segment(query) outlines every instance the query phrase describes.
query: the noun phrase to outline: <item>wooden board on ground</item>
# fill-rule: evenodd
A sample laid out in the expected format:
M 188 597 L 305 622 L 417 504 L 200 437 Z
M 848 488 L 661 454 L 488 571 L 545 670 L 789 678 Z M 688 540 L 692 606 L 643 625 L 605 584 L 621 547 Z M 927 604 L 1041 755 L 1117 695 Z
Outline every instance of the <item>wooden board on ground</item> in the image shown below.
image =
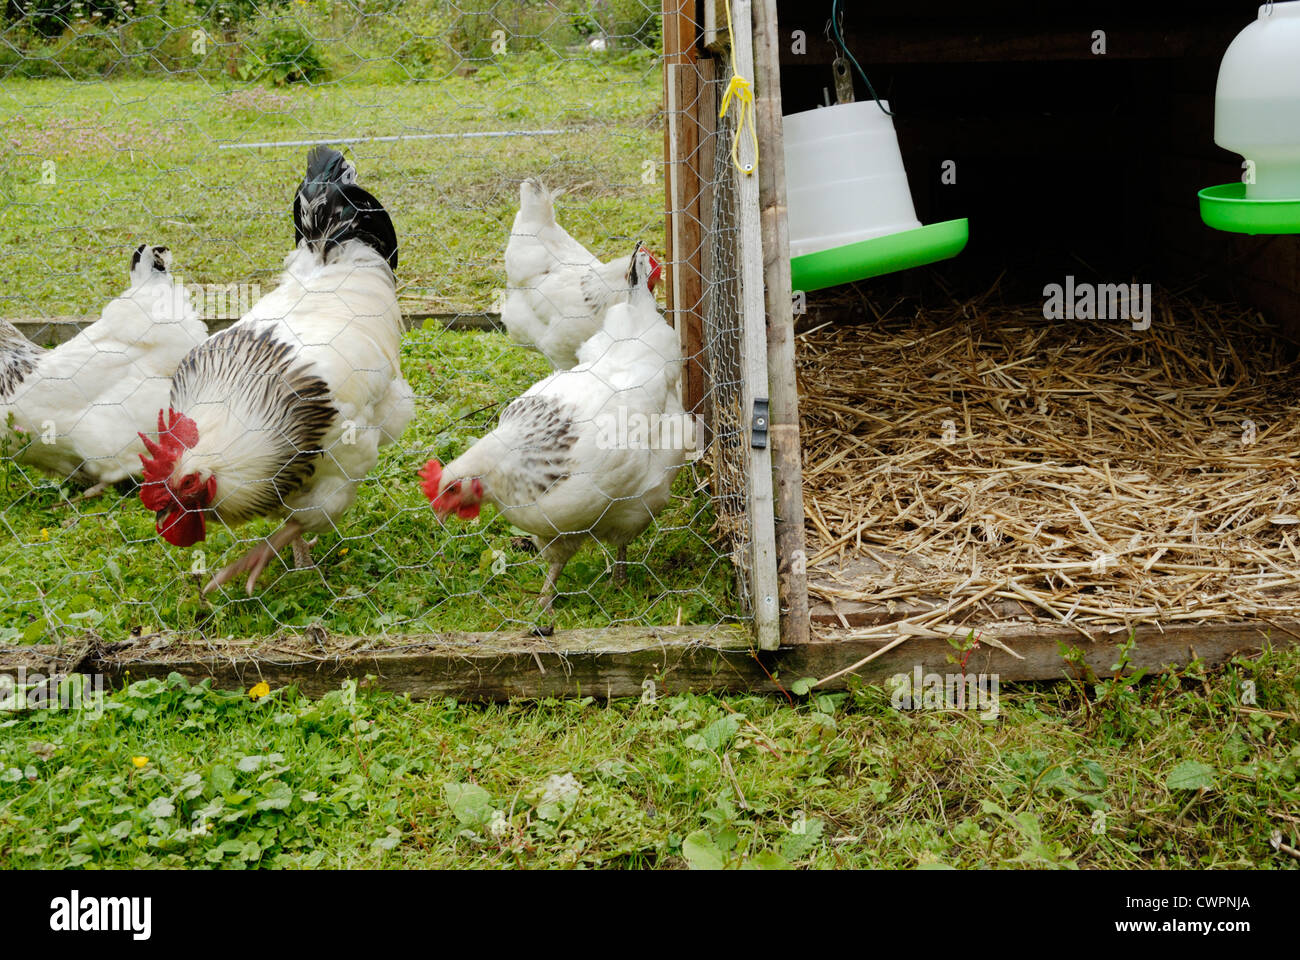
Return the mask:
M 618 697 L 699 692 L 781 693 L 802 677 L 823 678 L 876 654 L 857 674 L 874 683 L 900 673 L 954 673 L 952 644 L 942 635 L 914 635 L 886 650 L 899 639 L 886 630 L 818 631 L 811 642 L 770 652 L 755 651 L 743 625 L 650 628 L 630 627 L 561 631 L 548 638 L 511 634 L 446 634 L 410 636 L 401 641 L 297 634 L 257 641 L 205 641 L 162 633 L 114 643 L 95 638 L 66 642 L 61 648 L 11 646 L 0 649 L 0 676 L 32 682 L 34 674 L 99 673 L 109 685 L 177 672 L 194 683 L 210 677 L 218 689 L 245 688 L 265 680 L 273 690 L 293 683 L 309 696 L 321 696 L 351 676 L 377 688 L 418 698 L 442 696 L 485 701 L 560 696 Z M 1113 643 L 1088 643 L 1067 627 L 1017 626 L 986 636 L 966 661 L 967 673 L 997 674 L 1000 682 L 1063 679 L 1080 671 L 1061 656 L 1062 645 L 1081 649 L 1085 665 L 1098 676 L 1110 675 L 1116 652 Z M 1137 628 L 1131 666 L 1154 672 L 1198 660 L 1210 666 L 1300 640 L 1300 621 Z M 840 676 L 824 689 L 843 689 L 848 679 Z

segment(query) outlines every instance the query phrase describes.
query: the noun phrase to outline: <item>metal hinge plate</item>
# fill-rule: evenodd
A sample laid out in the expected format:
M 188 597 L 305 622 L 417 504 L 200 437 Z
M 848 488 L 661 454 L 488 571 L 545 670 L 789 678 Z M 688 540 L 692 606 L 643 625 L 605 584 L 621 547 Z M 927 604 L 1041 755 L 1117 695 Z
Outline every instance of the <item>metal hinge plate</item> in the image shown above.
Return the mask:
M 769 417 L 769 398 L 755 398 L 753 402 L 753 415 L 751 427 L 751 446 L 756 449 L 765 449 L 768 445 Z

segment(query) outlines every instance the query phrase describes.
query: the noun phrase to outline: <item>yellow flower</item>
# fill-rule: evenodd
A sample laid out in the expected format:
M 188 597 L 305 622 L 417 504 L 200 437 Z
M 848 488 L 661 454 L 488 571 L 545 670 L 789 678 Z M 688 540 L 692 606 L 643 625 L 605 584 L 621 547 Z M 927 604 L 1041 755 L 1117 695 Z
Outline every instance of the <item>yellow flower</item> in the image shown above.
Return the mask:
M 254 700 L 267 696 L 270 692 L 270 686 L 264 681 L 258 683 L 249 690 L 249 696 Z
M 49 532 L 47 528 L 42 528 L 40 531 L 40 536 L 42 541 L 47 541 L 50 539 Z
M 134 766 L 138 769 L 144 768 L 149 762 L 149 758 L 146 756 L 134 756 L 131 758 Z
M 349 547 L 342 547 L 339 552 L 340 556 L 346 555 L 349 551 Z

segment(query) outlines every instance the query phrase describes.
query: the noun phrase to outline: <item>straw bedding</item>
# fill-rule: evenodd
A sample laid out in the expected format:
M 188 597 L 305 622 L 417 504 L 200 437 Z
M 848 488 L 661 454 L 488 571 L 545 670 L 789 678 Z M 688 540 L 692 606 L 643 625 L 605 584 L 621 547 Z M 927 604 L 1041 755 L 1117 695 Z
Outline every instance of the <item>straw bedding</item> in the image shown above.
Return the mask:
M 860 325 L 826 324 L 800 336 L 799 368 L 810 589 L 813 601 L 879 603 L 890 616 L 939 629 L 1009 620 L 1058 621 L 1094 638 L 1143 623 L 1277 620 L 1300 613 L 1300 371 L 1289 347 L 1252 310 L 1157 294 L 1151 329 L 1135 332 L 1127 322 L 1044 321 L 1040 304 L 1018 307 L 963 304 L 940 310 L 897 309 Z

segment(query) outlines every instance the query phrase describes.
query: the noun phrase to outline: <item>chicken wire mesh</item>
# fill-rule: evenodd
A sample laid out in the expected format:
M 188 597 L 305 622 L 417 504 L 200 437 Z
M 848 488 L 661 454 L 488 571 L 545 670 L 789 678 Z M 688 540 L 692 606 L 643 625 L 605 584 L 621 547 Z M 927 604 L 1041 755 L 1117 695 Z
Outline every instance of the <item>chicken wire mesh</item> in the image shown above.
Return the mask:
M 559 323 L 573 324 L 575 306 L 639 299 L 625 278 L 636 243 L 663 258 L 665 156 L 659 5 L 651 0 L 492 3 L 425 0 L 260 3 L 98 2 L 8 2 L 0 19 L 0 314 L 13 323 L 0 332 L 0 416 L 9 416 L 0 444 L 0 640 L 55 641 L 89 629 L 107 638 L 163 629 L 252 638 L 315 625 L 335 634 L 387 639 L 416 633 L 748 621 L 747 539 L 734 193 L 725 149 L 716 149 L 703 249 L 707 429 L 678 461 L 574 460 L 613 411 L 626 409 L 676 422 L 674 358 L 645 312 L 611 333 L 569 388 L 534 391 L 534 403 L 510 404 L 553 372 L 550 362 L 501 321 L 522 289 L 541 297 Z M 329 279 L 286 281 L 281 271 L 296 242 L 289 215 L 313 145 L 338 147 L 355 181 L 384 207 L 397 230 L 395 288 L 383 293 L 383 266 L 363 253 L 345 262 L 324 238 L 313 248 Z M 510 232 L 530 178 L 542 186 L 575 247 L 545 243 L 554 268 L 586 275 L 573 302 L 531 280 L 507 277 Z M 193 345 L 258 308 L 275 315 L 238 344 L 233 332 L 208 353 L 186 396 L 221 408 L 227 421 L 216 443 L 208 416 L 196 441 L 182 419 L 159 422 L 142 411 L 176 402 L 167 380 Z M 479 475 L 509 460 L 526 474 L 512 491 L 480 494 L 499 508 L 470 516 L 476 475 L 427 487 L 431 460 L 446 470 L 501 426 L 506 409 L 531 428 L 474 467 Z M 531 533 L 545 543 L 560 533 L 582 539 L 557 578 L 553 606 L 539 603 L 559 547 L 539 557 Z M 576 477 L 583 479 L 580 510 L 524 516 Z M 383 343 L 391 326 L 412 409 L 406 425 Z M 251 552 L 266 568 L 247 594 L 244 567 L 206 595 L 214 575 Z M 142 499 L 138 453 L 173 470 Z M 156 524 L 194 526 L 203 514 L 202 538 L 178 545 L 161 539 Z M 342 313 L 322 327 L 301 318 L 329 301 Z M 202 365 L 255 367 L 203 382 Z M 331 478 L 342 492 L 327 507 L 313 492 Z M 34 420 L 22 404 L 36 383 L 44 392 Z M 353 396 L 356 379 L 376 381 L 362 401 Z M 396 295 L 400 327 L 385 301 Z M 251 342 L 271 327 L 273 344 Z M 62 459 L 35 455 L 53 445 Z
M 739 253 L 738 197 L 729 143 L 735 134 L 734 112 L 718 119 L 712 139 L 712 166 L 707 191 L 708 219 L 705 223 L 703 325 L 708 389 L 705 399 L 708 421 L 711 430 L 712 482 L 718 533 L 731 550 L 738 594 L 745 609 L 752 609 L 752 567 L 749 510 L 750 496 L 749 421 L 744 407 L 744 339 L 741 327 L 742 282 Z M 719 57 L 719 78 L 710 82 L 712 100 L 719 103 L 732 69 L 725 57 Z

